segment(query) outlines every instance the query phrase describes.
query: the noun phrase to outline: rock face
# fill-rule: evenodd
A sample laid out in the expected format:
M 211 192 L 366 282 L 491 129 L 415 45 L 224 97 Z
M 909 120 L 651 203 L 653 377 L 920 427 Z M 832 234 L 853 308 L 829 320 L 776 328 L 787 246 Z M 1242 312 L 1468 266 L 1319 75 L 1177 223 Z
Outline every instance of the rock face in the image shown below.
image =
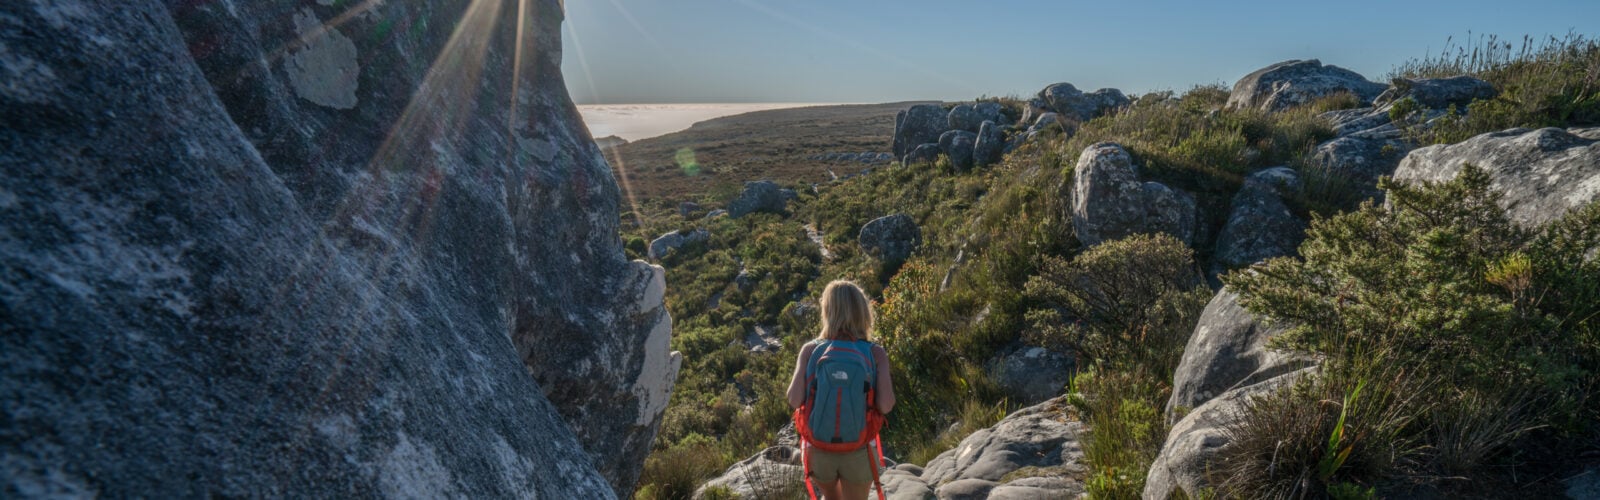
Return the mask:
M 893 214 L 875 219 L 862 226 L 858 234 L 858 239 L 863 251 L 875 258 L 885 261 L 902 261 L 909 257 L 922 241 L 920 228 L 910 216 L 905 214 Z
M 775 182 L 763 180 L 746 182 L 740 196 L 729 204 L 727 209 L 730 216 L 736 218 L 753 213 L 761 212 L 782 214 L 787 209 L 787 198 L 781 188 Z
M 929 143 L 937 143 L 941 134 L 948 130 L 947 113 L 942 107 L 936 104 L 919 104 L 911 107 L 897 114 L 894 134 L 892 142 L 892 151 L 895 157 L 903 157 L 919 145 Z
M 1395 169 L 1411 148 L 1399 129 L 1387 122 L 1387 113 L 1379 112 L 1384 118 L 1384 124 L 1370 129 L 1349 134 L 1319 144 L 1315 149 L 1312 159 L 1332 171 L 1346 176 L 1374 189 L 1379 177 L 1393 174 Z
M 709 237 L 709 232 L 701 227 L 691 231 L 674 231 L 664 234 L 650 242 L 648 249 L 648 257 L 653 260 L 661 260 L 669 251 L 690 243 L 706 241 Z
M 991 361 L 988 368 L 998 385 L 1010 393 L 1014 401 L 1019 401 L 1023 404 L 1032 404 L 1056 397 L 1063 392 L 1070 381 L 1075 367 L 1074 359 L 1067 354 L 1036 346 L 1018 345 Z
M 1480 135 L 1457 144 L 1428 146 L 1413 151 L 1402 160 L 1394 176 L 1396 180 L 1412 182 L 1418 181 L 1443 182 L 1454 178 L 1464 164 L 1470 163 L 1485 170 L 1491 175 L 1493 188 L 1504 195 L 1502 202 L 1513 221 L 1525 226 L 1537 226 L 1558 218 L 1570 210 L 1600 200 L 1600 127 L 1567 129 L 1547 128 L 1535 130 L 1520 128 Z
M 1071 207 L 1071 215 L 1075 234 L 1082 243 L 1090 246 L 1140 233 L 1167 232 L 1187 244 L 1193 241 L 1196 227 L 1195 202 L 1191 195 L 1155 182 L 1140 182 L 1135 174 L 1130 155 L 1115 143 L 1097 143 L 1086 148 L 1079 157 L 1074 174 Z
M 977 139 L 976 134 L 962 130 L 952 130 L 946 132 L 939 137 L 938 142 L 941 151 L 949 158 L 951 165 L 959 171 L 970 170 L 974 164 L 974 151 Z
M 901 464 L 883 471 L 882 478 L 886 495 L 892 500 L 936 498 L 943 499 L 1040 499 L 1073 498 L 1085 492 L 1079 480 L 1088 470 L 1081 462 L 1082 452 L 1078 436 L 1086 430 L 1081 423 L 1070 419 L 1066 413 L 1066 397 L 1062 396 L 1012 413 L 992 427 L 980 430 L 965 438 L 954 448 L 939 455 L 924 468 L 909 464 Z M 1039 475 L 1000 482 L 1009 474 L 1026 467 L 1035 467 L 1041 470 Z
M 1208 485 L 1205 477 L 1208 464 L 1217 451 L 1230 441 L 1224 432 L 1225 426 L 1237 420 L 1249 397 L 1269 393 L 1316 369 L 1309 358 L 1265 348 L 1266 341 L 1283 330 L 1264 324 L 1238 304 L 1238 295 L 1224 288 L 1207 305 L 1187 345 L 1174 377 L 1173 395 L 1166 406 L 1169 419 L 1182 409 L 1192 409 L 1170 430 L 1161 452 L 1151 466 L 1143 495 L 1144 499 L 1164 499 L 1180 488 L 1192 497 Z
M 1295 254 L 1307 228 L 1305 222 L 1291 212 L 1283 199 L 1299 189 L 1300 179 L 1295 171 L 1287 167 L 1275 167 L 1257 172 L 1247 177 L 1243 186 L 1233 199 L 1230 213 L 1224 226 L 1218 235 L 1213 259 L 1218 267 L 1217 271 L 1249 265 L 1267 258 Z
M 1386 89 L 1384 85 L 1369 81 L 1355 72 L 1331 65 L 1323 65 L 1317 59 L 1307 60 L 1290 60 L 1274 64 L 1251 73 L 1236 82 L 1226 105 L 1230 108 L 1253 108 L 1265 111 L 1276 111 L 1312 101 L 1318 98 L 1340 92 L 1348 92 L 1355 95 L 1364 102 L 1370 102 Z
M 1464 111 L 1467 105 L 1475 99 L 1487 99 L 1495 97 L 1498 92 L 1489 82 L 1465 75 L 1446 78 L 1418 79 L 1394 79 L 1391 87 L 1378 96 L 1374 101 L 1375 106 L 1382 107 L 1405 98 L 1413 99 L 1424 108 L 1443 109 L 1453 105 Z
M 568 97 L 559 71 L 561 6 L 554 0 L 502 2 L 433 1 L 284 5 L 255 2 L 86 1 L 0 4 L 0 232 L 0 401 L 9 416 L 0 433 L 1 490 L 27 496 L 352 496 L 607 498 L 630 495 L 676 374 L 661 268 L 625 260 L 618 235 L 618 189 Z M 479 36 L 451 37 L 458 21 Z

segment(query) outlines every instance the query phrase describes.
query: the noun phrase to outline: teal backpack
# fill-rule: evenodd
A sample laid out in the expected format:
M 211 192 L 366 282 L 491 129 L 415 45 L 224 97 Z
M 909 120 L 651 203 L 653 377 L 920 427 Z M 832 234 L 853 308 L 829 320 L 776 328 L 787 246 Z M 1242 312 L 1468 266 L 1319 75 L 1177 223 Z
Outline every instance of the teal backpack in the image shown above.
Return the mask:
M 807 392 L 805 402 L 795 411 L 794 422 L 804 448 L 813 448 L 836 453 L 847 453 L 868 446 L 872 460 L 872 475 L 880 498 L 884 498 L 877 470 L 883 463 L 881 446 L 877 438 L 885 419 L 874 406 L 877 375 L 872 343 L 867 341 L 818 340 L 808 359 L 805 374 Z M 806 484 L 812 499 L 816 498 L 810 476 L 809 453 L 802 453 Z

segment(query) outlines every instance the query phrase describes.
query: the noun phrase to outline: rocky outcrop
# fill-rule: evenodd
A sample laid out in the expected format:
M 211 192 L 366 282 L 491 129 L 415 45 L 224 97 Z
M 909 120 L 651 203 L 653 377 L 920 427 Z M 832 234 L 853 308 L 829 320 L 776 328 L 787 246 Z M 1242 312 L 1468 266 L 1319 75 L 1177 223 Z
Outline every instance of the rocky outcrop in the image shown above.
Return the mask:
M 786 211 L 788 198 L 777 184 L 771 181 L 762 180 L 746 182 L 739 197 L 730 202 L 727 209 L 730 217 L 738 218 L 749 214 L 758 212 L 782 214 Z
M 1513 221 L 1523 226 L 1532 227 L 1557 219 L 1570 210 L 1600 200 L 1600 127 L 1567 129 L 1547 128 L 1534 130 L 1519 128 L 1479 135 L 1457 144 L 1428 146 L 1413 151 L 1403 159 L 1394 175 L 1397 181 L 1413 181 L 1444 182 L 1454 178 L 1465 164 L 1472 164 L 1487 171 L 1492 179 L 1492 187 L 1503 195 L 1502 203 Z
M 692 498 L 699 499 L 708 497 L 708 490 L 721 490 L 725 493 L 731 493 L 736 498 L 758 499 L 763 498 L 777 498 L 782 493 L 804 493 L 804 478 L 800 452 L 795 446 L 780 446 L 771 447 L 731 466 L 725 473 L 702 484 L 695 492 Z
M 985 120 L 980 126 L 974 146 L 973 156 L 975 165 L 980 167 L 996 163 L 1001 159 L 1005 146 L 1005 136 L 997 122 Z
M 1463 111 L 1473 100 L 1494 98 L 1498 93 L 1493 85 L 1486 81 L 1467 75 L 1445 78 L 1413 79 L 1398 78 L 1391 81 L 1391 87 L 1375 98 L 1374 105 L 1381 108 L 1403 99 L 1411 98 L 1424 108 L 1435 109 L 1443 109 L 1454 106 Z
M 885 470 L 882 476 L 886 495 L 892 500 L 929 498 L 931 494 L 940 499 L 994 499 L 1073 498 L 1085 492 L 1081 480 L 1088 471 L 1083 464 L 1079 435 L 1086 430 L 1084 426 L 1067 415 L 1066 397 L 1062 396 L 1016 411 L 993 426 L 973 433 L 952 449 L 940 454 L 925 467 L 903 463 Z M 1034 474 L 1019 474 L 1012 474 L 1030 467 Z
M 1098 143 L 1088 147 L 1081 153 L 1074 171 L 1071 207 L 1072 228 L 1080 242 L 1090 246 L 1140 233 L 1166 232 L 1186 243 L 1192 243 L 1195 235 L 1196 220 L 1195 199 L 1187 193 L 1155 182 L 1139 182 L 1129 155 L 1120 145 L 1112 143 Z
M 952 130 L 946 132 L 939 137 L 938 142 L 940 149 L 949 160 L 951 165 L 959 171 L 970 170 L 974 165 L 974 151 L 977 138 L 976 134 L 962 130 Z
M 1291 212 L 1284 200 L 1300 189 L 1300 177 L 1294 170 L 1287 167 L 1274 167 L 1257 172 L 1247 177 L 1242 187 L 1232 200 L 1232 207 L 1225 224 L 1218 235 L 1213 259 L 1216 272 L 1249 265 L 1267 258 L 1295 254 L 1299 245 L 1304 238 L 1306 223 Z
M 690 243 L 703 242 L 709 239 L 709 232 L 702 227 L 691 231 L 678 230 L 666 233 L 651 241 L 648 247 L 648 257 L 652 260 L 660 260 L 669 252 Z
M 1383 85 L 1369 81 L 1355 72 L 1331 65 L 1323 65 L 1317 59 L 1307 60 L 1290 60 L 1274 64 L 1253 72 L 1236 82 L 1227 103 L 1228 108 L 1252 108 L 1267 111 L 1275 111 L 1310 102 L 1318 98 L 1342 92 L 1353 94 L 1365 103 L 1369 103 L 1387 88 Z
M 1312 160 L 1332 172 L 1344 176 L 1372 189 L 1370 194 L 1377 195 L 1376 184 L 1379 177 L 1392 174 L 1411 147 L 1399 129 L 1388 123 L 1387 114 L 1379 112 L 1384 118 L 1383 124 L 1370 129 L 1353 133 L 1318 144 L 1313 153 Z
M 179 2 L 86 0 L 0 5 L 0 256 L 0 399 L 8 418 L 0 433 L 0 490 L 30 496 L 187 497 L 226 496 L 629 497 L 676 374 L 661 268 L 625 260 L 618 232 L 618 188 L 566 93 L 560 70 L 560 3 L 552 0 L 517 3 L 441 1 L 343 3 Z M 451 37 L 457 26 L 469 27 L 473 36 Z
M 895 157 L 901 158 L 921 144 L 937 143 L 940 135 L 949 130 L 947 118 L 948 113 L 938 104 L 918 104 L 896 114 L 895 129 L 892 141 L 892 152 Z
M 1072 377 L 1075 367 L 1075 360 L 1067 354 L 1040 347 L 1019 344 L 1002 353 L 987 364 L 987 368 L 994 381 L 1012 397 L 1011 401 L 1027 404 L 1034 404 L 1057 396 L 1065 390 Z
M 1143 495 L 1144 499 L 1164 499 L 1180 488 L 1192 498 L 1207 486 L 1206 475 L 1211 459 L 1230 440 L 1225 431 L 1226 426 L 1237 421 L 1250 397 L 1271 393 L 1315 369 L 1312 360 L 1304 356 L 1266 348 L 1266 341 L 1283 330 L 1275 325 L 1267 325 L 1242 307 L 1236 294 L 1224 287 L 1208 304 L 1187 344 L 1174 377 L 1173 394 L 1167 405 L 1168 418 L 1184 414 L 1169 432 L 1161 452 L 1151 466 Z
M 1107 88 L 1088 93 L 1084 93 L 1069 83 L 1062 82 L 1050 85 L 1041 90 L 1037 96 L 1051 111 L 1082 121 L 1086 121 L 1098 116 L 1111 109 L 1128 105 L 1130 101 L 1120 90 Z
M 908 258 L 922 242 L 921 230 L 913 219 L 907 214 L 894 214 L 874 219 L 863 225 L 858 234 L 858 241 L 863 251 L 874 258 L 884 261 L 894 262 L 903 261 Z

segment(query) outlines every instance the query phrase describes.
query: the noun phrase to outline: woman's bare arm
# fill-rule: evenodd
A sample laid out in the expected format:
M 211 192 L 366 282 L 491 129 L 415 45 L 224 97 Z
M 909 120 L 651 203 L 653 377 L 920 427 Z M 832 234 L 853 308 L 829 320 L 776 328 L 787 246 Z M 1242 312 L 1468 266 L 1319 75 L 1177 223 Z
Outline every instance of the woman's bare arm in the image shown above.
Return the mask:
M 787 390 L 787 399 L 791 408 L 799 408 L 804 402 L 806 396 L 805 392 L 806 390 L 805 371 L 807 362 L 814 347 L 813 343 L 807 343 L 800 351 L 797 359 L 795 369 L 789 386 Z
M 875 405 L 879 412 L 886 415 L 892 410 L 896 402 L 890 374 L 890 365 L 887 353 L 882 347 L 874 344 L 872 349 L 877 375 L 875 395 Z

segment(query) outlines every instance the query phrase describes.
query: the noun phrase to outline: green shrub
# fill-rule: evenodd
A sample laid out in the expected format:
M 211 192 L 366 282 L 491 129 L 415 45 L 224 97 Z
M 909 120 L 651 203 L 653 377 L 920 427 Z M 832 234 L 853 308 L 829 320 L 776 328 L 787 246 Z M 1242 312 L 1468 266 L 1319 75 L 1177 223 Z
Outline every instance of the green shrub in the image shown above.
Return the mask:
M 1164 234 L 1140 234 L 1098 245 L 1069 261 L 1054 257 L 1045 257 L 1038 275 L 1027 282 L 1026 293 L 1045 307 L 1031 312 L 1029 316 L 1041 340 L 1049 344 L 1068 347 L 1092 360 L 1132 359 L 1154 362 L 1156 371 L 1168 371 L 1173 368 L 1195 320 L 1196 304 L 1203 305 L 1210 295 L 1192 261 L 1193 252 L 1178 239 Z
M 1517 227 L 1508 218 L 1486 172 L 1467 164 L 1456 179 L 1442 184 L 1404 185 L 1384 180 L 1391 209 L 1368 203 L 1358 211 L 1313 221 L 1298 258 L 1280 258 L 1222 277 L 1251 312 L 1293 325 L 1273 342 L 1323 356 L 1322 374 L 1309 386 L 1252 402 L 1244 422 L 1231 430 L 1237 448 L 1227 453 L 1228 490 L 1245 496 L 1332 493 L 1340 482 L 1371 486 L 1389 478 L 1459 477 L 1511 458 L 1515 448 L 1538 449 L 1551 457 L 1571 453 L 1573 442 L 1592 439 L 1598 406 L 1588 394 L 1600 377 L 1600 304 L 1600 263 L 1592 257 L 1600 246 L 1600 203 L 1592 204 L 1538 230 Z M 1326 444 L 1337 433 L 1356 445 L 1329 470 L 1330 454 L 1347 453 Z
M 1431 129 L 1415 135 L 1414 139 L 1423 144 L 1437 144 L 1458 142 L 1479 134 L 1517 127 L 1564 127 L 1600 124 L 1600 41 L 1573 34 L 1562 38 L 1551 37 L 1537 42 L 1530 37 L 1524 37 L 1518 45 L 1491 36 L 1468 41 L 1471 48 L 1448 43 L 1441 54 L 1407 62 L 1393 71 L 1393 76 L 1411 78 L 1445 77 L 1466 74 L 1481 78 L 1493 84 L 1500 92 L 1495 98 L 1475 100 L 1461 113 L 1454 113 L 1438 121 Z

